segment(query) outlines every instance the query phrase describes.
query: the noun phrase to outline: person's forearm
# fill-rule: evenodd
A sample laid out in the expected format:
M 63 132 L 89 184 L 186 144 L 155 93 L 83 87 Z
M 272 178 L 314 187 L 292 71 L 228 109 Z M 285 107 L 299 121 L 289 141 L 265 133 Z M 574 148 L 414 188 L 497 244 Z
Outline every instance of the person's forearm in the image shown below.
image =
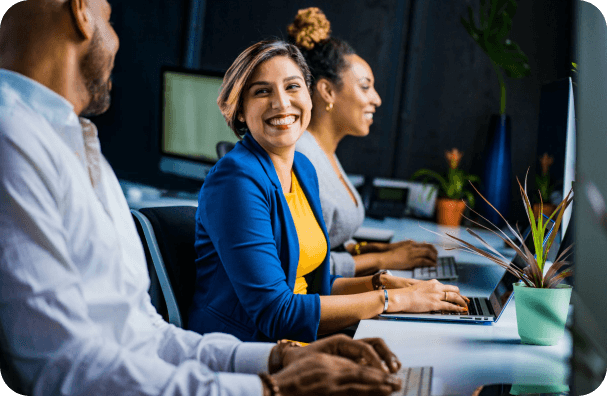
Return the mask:
M 363 276 L 372 274 L 376 272 L 381 269 L 381 253 L 367 253 L 353 256 L 355 264 L 355 270 L 356 276 Z
M 369 292 L 352 295 L 341 296 L 337 295 L 333 296 L 320 296 L 321 304 L 321 316 L 318 330 L 318 334 L 325 334 L 341 330 L 362 320 L 372 318 L 383 312 L 384 306 L 384 296 L 383 291 L 369 291 Z

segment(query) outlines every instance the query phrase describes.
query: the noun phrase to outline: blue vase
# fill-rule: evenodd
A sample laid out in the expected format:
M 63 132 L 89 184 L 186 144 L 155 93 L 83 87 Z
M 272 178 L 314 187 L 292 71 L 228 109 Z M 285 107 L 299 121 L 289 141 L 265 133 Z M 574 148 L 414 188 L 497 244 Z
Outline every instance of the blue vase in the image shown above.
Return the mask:
M 500 115 L 492 115 L 491 119 L 489 132 L 492 136 L 486 153 L 484 174 L 482 179 L 481 192 L 490 203 L 506 218 L 509 214 L 511 185 L 511 144 L 510 117 L 504 114 Z M 503 221 L 496 211 L 494 210 L 481 199 L 479 199 L 479 207 L 480 213 L 497 226 L 501 226 Z

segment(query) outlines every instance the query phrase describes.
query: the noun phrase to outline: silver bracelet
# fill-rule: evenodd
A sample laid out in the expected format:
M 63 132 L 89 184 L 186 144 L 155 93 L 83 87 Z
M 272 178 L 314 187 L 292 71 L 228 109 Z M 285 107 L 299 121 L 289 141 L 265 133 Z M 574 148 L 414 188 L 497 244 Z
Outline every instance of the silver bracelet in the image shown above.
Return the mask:
M 383 289 L 385 298 L 384 308 L 382 313 L 386 313 L 388 309 L 388 304 L 389 300 L 388 295 L 388 291 L 387 289 Z

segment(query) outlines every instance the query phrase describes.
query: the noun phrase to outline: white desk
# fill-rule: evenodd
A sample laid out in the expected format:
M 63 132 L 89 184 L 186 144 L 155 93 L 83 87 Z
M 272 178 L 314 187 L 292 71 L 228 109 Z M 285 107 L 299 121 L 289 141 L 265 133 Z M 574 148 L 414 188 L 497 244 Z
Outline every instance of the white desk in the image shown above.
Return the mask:
M 368 227 L 394 231 L 393 241 L 398 241 L 408 239 L 430 242 L 438 246 L 453 247 L 457 246 L 455 241 L 443 235 L 446 233 L 453 235 L 470 243 L 475 246 L 482 246 L 479 242 L 462 227 L 452 227 L 439 225 L 433 222 L 409 218 L 395 219 L 397 218 L 386 218 L 382 220 L 366 218 L 363 223 L 363 227 Z M 504 250 L 512 252 L 512 250 L 508 249 L 500 238 L 488 231 L 478 228 L 474 228 L 474 231 L 484 238 L 486 242 L 500 251 Z M 432 233 L 435 232 L 442 235 L 442 237 Z
M 477 386 L 501 383 L 532 384 L 541 385 L 566 384 L 569 373 L 569 359 L 572 348 L 571 336 L 567 332 L 557 346 L 537 346 L 521 344 L 517 329 L 514 299 L 508 304 L 499 321 L 492 325 L 403 321 L 375 319 L 361 321 L 354 338 L 382 337 L 406 367 L 434 366 L 432 395 L 471 395 Z M 470 296 L 488 296 L 504 272 L 502 268 L 483 258 L 470 254 L 439 249 L 439 255 L 455 255 L 458 262 L 459 279 L 455 282 L 448 282 L 459 287 L 462 294 Z M 390 225 L 395 231 L 394 240 L 411 239 L 433 243 L 440 242 L 441 238 L 418 227 L 418 220 L 404 219 L 387 219 L 383 221 L 366 219 L 363 226 L 387 229 Z M 439 226 L 435 224 L 421 222 L 424 227 L 437 232 L 450 229 L 466 235 L 466 241 L 474 241 L 465 230 Z M 513 250 L 506 249 L 502 252 L 509 257 L 513 257 Z M 496 236 L 489 243 L 497 243 L 504 244 Z M 394 272 L 398 275 L 407 275 L 407 272 Z M 489 236 L 486 231 L 481 233 L 482 237 Z

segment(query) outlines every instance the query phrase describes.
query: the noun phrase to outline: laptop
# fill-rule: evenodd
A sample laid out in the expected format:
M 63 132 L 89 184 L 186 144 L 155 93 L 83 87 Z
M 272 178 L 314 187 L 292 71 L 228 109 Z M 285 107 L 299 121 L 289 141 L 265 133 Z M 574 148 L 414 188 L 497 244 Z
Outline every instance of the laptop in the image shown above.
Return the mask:
M 444 256 L 442 257 L 438 257 L 436 267 L 417 267 L 413 269 L 412 278 L 418 280 L 427 280 L 436 279 L 440 281 L 458 280 L 457 263 L 453 256 Z M 543 215 L 545 221 L 547 221 L 549 216 Z M 554 221 L 551 219 L 552 225 L 554 225 Z M 530 227 L 529 230 L 525 232 L 530 232 Z M 523 235 L 526 239 L 526 234 Z
M 478 324 L 491 324 L 498 321 L 504 309 L 513 296 L 513 284 L 519 281 L 517 277 L 506 270 L 505 273 L 497 284 L 489 297 L 469 297 L 468 313 L 444 312 L 439 311 L 424 313 L 392 313 L 380 314 L 379 316 L 383 318 L 402 320 L 420 320 L 429 321 L 464 322 Z M 525 244 L 530 248 L 534 247 L 531 235 L 531 228 L 529 226 L 523 235 Z M 543 244 L 545 245 L 553 230 L 554 223 L 551 219 L 551 226 L 548 227 Z M 521 269 L 525 262 L 520 261 L 516 261 L 517 256 L 511 261 Z

